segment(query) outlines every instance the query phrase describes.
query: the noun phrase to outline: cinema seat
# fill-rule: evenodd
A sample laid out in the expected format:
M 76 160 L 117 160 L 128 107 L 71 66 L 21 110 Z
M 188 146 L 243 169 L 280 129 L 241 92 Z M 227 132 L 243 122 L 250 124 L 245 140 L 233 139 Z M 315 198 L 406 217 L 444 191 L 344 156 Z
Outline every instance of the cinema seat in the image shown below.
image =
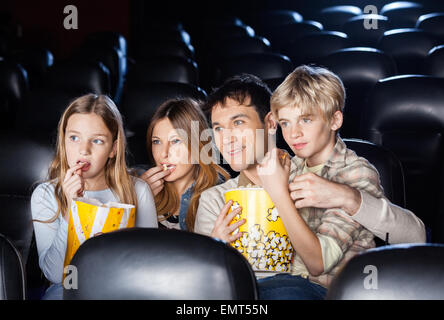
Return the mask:
M 404 1 L 396 1 L 384 5 L 381 9 L 379 13 L 380 14 L 388 17 L 389 21 L 389 29 L 406 28 L 413 28 L 416 24 L 419 17 L 427 12 L 427 8 L 422 4 L 418 2 Z
M 290 43 L 294 42 L 294 41 L 303 36 L 313 33 L 319 32 L 323 30 L 322 24 L 316 21 L 305 20 L 307 21 L 291 23 L 286 24 L 272 27 L 264 31 L 263 34 L 266 38 L 270 40 L 274 48 L 280 50 Z
M 333 300 L 444 300 L 444 278 L 441 273 L 444 268 L 444 245 L 432 244 L 406 244 L 381 247 L 364 252 L 352 258 L 343 269 L 333 280 L 327 294 L 327 299 Z
M 351 18 L 344 23 L 343 28 L 343 32 L 347 34 L 350 40 L 351 46 L 358 46 L 371 47 L 376 48 L 379 40 L 383 35 L 386 30 L 388 30 L 388 18 L 384 16 L 375 14 L 363 14 Z
M 442 221 L 443 212 L 439 212 L 439 200 L 442 195 L 443 186 L 441 174 L 444 168 L 443 142 L 444 114 L 444 79 L 430 76 L 395 76 L 378 81 L 369 95 L 368 103 L 364 105 L 361 121 L 361 134 L 362 138 L 384 147 L 395 153 L 402 163 L 405 175 L 406 197 L 406 207 L 415 213 L 431 231 L 433 242 L 444 229 Z
M 412 29 L 397 29 L 386 31 L 383 36 L 379 41 L 378 48 L 383 51 L 392 56 L 397 64 L 398 74 L 420 74 L 423 63 L 429 51 L 435 46 L 439 44 L 437 40 L 433 35 L 429 34 L 422 30 L 410 28 Z
M 423 30 L 436 36 L 439 40 L 442 45 L 444 42 L 444 12 L 439 12 L 437 13 L 432 13 L 423 15 L 418 18 L 417 22 L 415 27 L 419 29 Z
M 440 45 L 431 49 L 428 54 L 425 60 L 424 64 L 424 68 L 422 71 L 423 74 L 428 75 L 444 78 L 444 45 Z
M 336 31 L 342 31 L 342 28 L 345 22 L 352 18 L 357 16 L 362 15 L 362 11 L 359 7 L 350 5 L 338 5 L 336 6 L 332 6 L 324 8 L 318 13 L 317 18 L 324 26 L 325 30 Z
M 344 123 L 340 131 L 342 137 L 351 138 L 360 138 L 360 120 L 363 106 L 368 96 L 368 94 L 375 84 L 381 79 L 396 75 L 396 67 L 395 63 L 391 57 L 385 53 L 377 49 L 364 47 L 355 47 L 338 50 L 325 57 L 319 59 L 318 64 L 328 68 L 340 77 L 343 82 L 346 89 L 346 96 L 344 112 Z
M 111 300 L 144 299 L 155 300 L 159 299 L 170 300 L 254 300 L 258 298 L 256 279 L 251 267 L 245 258 L 233 248 L 221 241 L 205 236 L 185 231 L 147 228 L 134 228 L 105 234 L 87 240 L 79 249 L 71 262 L 77 269 L 78 280 L 77 289 L 64 289 L 64 300 L 83 300 L 96 299 Z
M 25 277 L 25 272 L 23 263 L 20 254 L 14 246 L 4 235 L 0 234 L 0 253 L 1 251 L 0 260 L 0 300 L 25 300 L 26 296 Z

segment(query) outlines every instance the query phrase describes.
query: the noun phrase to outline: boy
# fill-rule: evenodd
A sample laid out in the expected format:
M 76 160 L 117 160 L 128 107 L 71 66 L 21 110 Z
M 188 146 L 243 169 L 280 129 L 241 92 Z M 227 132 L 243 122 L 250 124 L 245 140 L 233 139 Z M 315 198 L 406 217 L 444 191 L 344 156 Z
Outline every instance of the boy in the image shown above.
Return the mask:
M 264 158 L 263 153 L 268 152 L 265 140 L 257 136 L 263 129 L 266 136 L 274 132 L 276 124 L 269 110 L 270 90 L 257 78 L 250 75 L 241 75 L 229 79 L 218 89 L 209 96 L 206 109 L 211 115 L 211 121 L 216 145 L 233 170 L 240 172 L 239 176 L 202 193 L 196 216 L 195 231 L 230 242 L 240 238 L 240 234 L 232 235 L 233 231 L 242 224 L 244 220 L 229 224 L 235 215 L 239 213 L 239 208 L 227 215 L 231 202 L 225 204 L 223 194 L 226 190 L 250 184 L 263 186 L 272 198 L 288 231 L 297 255 L 291 275 L 280 275 L 259 280 L 260 298 L 265 299 L 323 299 L 330 276 L 326 276 L 343 257 L 345 252 L 351 252 L 360 245 L 366 248 L 373 246 L 373 236 L 358 223 L 356 218 L 360 218 L 370 230 L 379 233 L 390 232 L 392 242 L 412 242 L 423 241 L 425 235 L 423 223 L 411 213 L 388 202 L 383 196 L 378 182 L 368 178 L 368 190 L 361 186 L 361 190 L 343 183 L 340 179 L 336 182 L 308 174 L 295 177 L 293 182 L 288 187 L 289 163 L 281 167 L 276 148 Z M 299 131 L 283 129 L 292 146 L 299 156 L 305 157 L 308 161 L 308 168 L 323 163 L 325 155 L 329 156 L 335 145 L 331 143 L 342 123 L 342 113 L 333 112 L 331 119 L 334 126 L 328 130 L 322 126 L 313 132 L 320 142 L 313 144 L 311 140 L 302 140 Z M 325 219 L 326 223 L 337 215 L 342 224 L 342 229 L 326 228 L 326 233 L 319 236 L 312 231 L 314 226 L 325 228 L 325 224 L 319 224 L 319 220 L 309 221 L 313 226 L 300 219 L 317 210 L 326 215 Z M 300 171 L 300 161 L 304 162 L 303 158 L 295 157 L 292 162 L 291 179 Z M 310 208 L 299 214 L 290 196 L 295 196 L 297 207 L 301 204 Z M 278 165 L 274 169 L 279 170 L 273 175 L 267 175 L 267 170 L 273 162 L 273 158 Z M 281 126 L 287 126 L 286 119 L 292 128 L 293 118 L 291 112 L 288 119 L 282 118 Z M 300 121 L 309 123 L 315 119 L 302 117 Z M 400 225 L 408 227 L 411 231 L 408 236 Z M 367 171 L 376 173 L 372 178 L 378 176 L 373 167 L 369 166 Z M 254 135 L 249 144 L 246 140 L 248 135 Z M 343 91 L 342 82 L 335 91 Z M 317 214 L 317 219 L 323 219 L 322 214 Z M 337 104 L 343 106 L 343 99 Z M 319 114 L 311 112 L 312 117 Z M 331 103 L 328 97 L 325 102 Z M 258 278 L 264 275 L 257 273 Z M 351 179 L 343 179 L 346 183 Z M 326 162 L 323 168 L 328 168 Z M 331 233 L 339 239 L 333 238 Z

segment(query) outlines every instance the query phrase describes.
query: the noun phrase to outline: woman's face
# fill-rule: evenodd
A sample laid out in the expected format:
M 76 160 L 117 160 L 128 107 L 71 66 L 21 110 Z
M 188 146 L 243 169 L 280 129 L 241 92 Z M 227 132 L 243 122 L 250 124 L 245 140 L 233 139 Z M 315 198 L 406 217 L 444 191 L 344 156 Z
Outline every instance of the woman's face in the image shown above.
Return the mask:
M 171 173 L 163 179 L 168 182 L 173 182 L 190 175 L 194 165 L 191 162 L 188 147 L 188 140 L 183 139 L 172 125 L 168 118 L 164 118 L 157 122 L 153 129 L 151 140 L 152 140 L 152 153 L 156 166 L 167 167 Z

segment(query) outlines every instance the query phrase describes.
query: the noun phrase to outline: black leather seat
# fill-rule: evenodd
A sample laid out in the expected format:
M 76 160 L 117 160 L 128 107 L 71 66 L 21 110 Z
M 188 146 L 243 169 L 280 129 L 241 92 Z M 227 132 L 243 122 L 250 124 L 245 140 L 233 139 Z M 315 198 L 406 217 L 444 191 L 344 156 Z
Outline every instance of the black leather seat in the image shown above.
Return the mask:
M 46 48 L 34 47 L 13 51 L 8 58 L 12 61 L 21 65 L 27 72 L 28 80 L 31 88 L 35 86 L 40 84 L 42 79 L 51 68 L 54 64 L 54 57 L 51 51 Z
M 227 78 L 234 75 L 242 73 L 248 73 L 253 74 L 264 80 L 285 77 L 294 69 L 291 60 L 286 56 L 275 53 L 264 53 L 262 54 L 250 54 L 229 58 L 221 61 L 215 75 L 215 85 L 219 85 Z
M 128 143 L 130 152 L 128 156 L 127 160 L 130 165 L 141 164 L 147 163 L 148 159 L 146 152 L 146 131 L 151 118 L 157 108 L 165 101 L 170 98 L 189 97 L 199 100 L 206 100 L 206 92 L 200 88 L 189 84 L 179 83 L 150 83 L 140 86 L 136 84 L 128 83 L 127 90 L 123 98 L 121 110 L 124 117 L 125 124 L 129 132 Z
M 44 80 L 44 86 L 50 86 L 55 89 L 75 89 L 81 92 L 111 95 L 110 73 L 108 68 L 101 62 L 83 61 L 76 60 L 72 61 L 65 61 L 60 63 L 56 63 L 47 74 Z
M 392 56 L 397 64 L 398 74 L 420 74 L 424 61 L 428 53 L 434 46 L 438 45 L 436 38 L 432 35 L 421 30 L 411 28 L 413 29 L 397 29 L 386 31 L 378 44 L 378 48 Z
M 416 24 L 418 18 L 422 15 L 426 13 L 427 9 L 423 4 L 417 2 L 405 1 L 397 1 L 386 4 L 382 7 L 379 13 L 389 18 L 389 29 L 404 28 L 413 28 Z
M 251 14 L 248 18 L 247 22 L 249 22 L 260 35 L 263 31 L 276 26 L 283 25 L 291 23 L 296 23 L 304 21 L 302 15 L 298 12 L 293 10 L 279 9 L 274 9 L 270 10 L 264 10 L 257 13 Z
M 282 50 L 283 53 L 290 57 L 295 66 L 303 64 L 316 63 L 320 57 L 326 56 L 334 51 L 348 47 L 350 43 L 348 37 L 345 33 L 333 31 L 322 31 L 322 32 L 310 34 L 300 38 Z
M 173 57 L 159 57 L 146 60 L 139 60 L 131 67 L 127 77 L 127 82 L 134 82 L 140 85 L 152 82 L 174 82 L 185 83 L 195 85 L 199 85 L 199 76 L 198 67 L 195 61 L 179 57 Z
M 0 253 L 1 251 L 0 260 L 0 300 L 25 300 L 26 296 L 25 277 L 25 270 L 21 259 L 20 254 L 11 242 L 0 233 Z
M 406 185 L 406 207 L 414 212 L 432 232 L 432 240 L 443 237 L 444 227 L 439 219 L 444 214 L 439 211 L 439 199 L 442 195 L 443 185 L 441 175 L 443 171 L 444 156 L 443 152 L 444 104 L 444 79 L 425 76 L 397 76 L 381 80 L 374 86 L 361 118 L 362 138 L 376 144 L 381 145 L 395 153 L 400 160 L 404 169 Z
M 255 277 L 251 267 L 245 258 L 233 248 L 220 241 L 194 233 L 175 230 L 134 228 L 101 235 L 88 240 L 79 248 L 70 264 L 77 267 L 78 281 L 78 289 L 64 290 L 64 299 L 119 299 L 169 299 L 190 300 L 225 299 L 229 300 L 246 299 L 250 300 L 257 299 L 257 290 Z
M 319 32 L 323 30 L 322 24 L 316 21 L 306 20 L 306 21 L 290 23 L 272 27 L 264 31 L 263 33 L 266 38 L 270 40 L 273 48 L 281 50 L 281 49 L 286 47 L 289 43 L 293 42 L 299 38 L 306 35 L 313 33 Z
M 4 61 L 0 61 L 0 132 L 6 132 L 12 129 L 18 111 L 21 107 L 25 96 L 28 90 L 28 79 L 26 71 L 20 65 Z
M 416 24 L 416 28 L 423 30 L 427 32 L 436 36 L 439 40 L 441 44 L 444 43 L 444 12 L 439 12 L 437 13 L 432 13 L 423 15 L 419 17 Z
M 393 203 L 399 206 L 406 207 L 404 172 L 400 161 L 393 152 L 381 146 L 379 146 L 368 141 L 356 139 L 343 139 L 349 149 L 355 151 L 357 155 L 363 157 L 368 160 L 371 164 L 375 166 L 379 173 L 382 187 L 383 187 L 385 196 Z
M 181 57 L 187 59 L 195 60 L 195 49 L 191 44 L 187 44 L 181 41 L 173 40 L 162 40 L 160 41 L 149 41 L 139 44 L 136 50 L 135 55 L 135 59 L 138 60 L 140 59 L 145 60 L 154 57 L 166 57 L 170 56 L 177 57 Z
M 220 43 L 214 44 L 212 48 L 210 48 L 210 57 L 215 57 L 219 59 L 237 56 L 246 54 L 257 53 L 267 53 L 272 52 L 271 44 L 270 44 L 269 40 L 263 37 L 255 36 L 238 36 L 236 37 L 224 38 L 222 47 Z
M 350 40 L 351 46 L 359 46 L 372 47 L 376 48 L 380 38 L 383 36 L 384 32 L 388 30 L 388 18 L 384 16 L 375 14 L 363 14 L 350 18 L 343 26 L 343 32 L 347 34 Z
M 367 251 L 352 258 L 332 282 L 327 294 L 327 299 L 335 300 L 444 300 L 444 278 L 441 273 L 444 268 L 444 246 L 433 244 L 409 244 L 381 247 Z
M 362 11 L 359 7 L 351 5 L 338 5 L 336 6 L 332 6 L 324 8 L 318 13 L 317 18 L 323 25 L 325 30 L 336 31 L 342 31 L 343 24 L 351 18 L 362 15 Z
M 425 60 L 424 68 L 422 73 L 426 75 L 429 75 L 439 77 L 444 77 L 444 45 L 440 45 L 431 49 L 428 54 Z
M 369 92 L 378 80 L 396 75 L 396 66 L 392 58 L 384 52 L 373 48 L 358 47 L 356 48 L 349 48 L 338 50 L 323 58 L 319 58 L 319 64 L 326 67 L 338 75 L 343 82 L 346 89 L 346 98 L 344 112 L 344 123 L 340 131 L 342 137 L 355 138 L 360 138 L 360 122 L 362 107 L 366 100 Z

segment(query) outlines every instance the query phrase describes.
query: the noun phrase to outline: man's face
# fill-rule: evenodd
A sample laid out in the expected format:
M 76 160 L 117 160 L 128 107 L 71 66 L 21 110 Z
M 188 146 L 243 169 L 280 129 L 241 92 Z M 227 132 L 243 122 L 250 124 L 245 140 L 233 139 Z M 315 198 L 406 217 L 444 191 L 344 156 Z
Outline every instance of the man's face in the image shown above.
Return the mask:
M 211 114 L 211 121 L 216 145 L 223 156 L 233 170 L 238 172 L 247 169 L 249 166 L 254 165 L 264 156 L 266 139 L 267 135 L 264 131 L 264 125 L 257 112 L 253 106 L 249 106 L 250 101 L 249 97 L 243 104 L 239 104 L 235 99 L 227 98 L 224 104 L 216 104 L 213 108 Z

